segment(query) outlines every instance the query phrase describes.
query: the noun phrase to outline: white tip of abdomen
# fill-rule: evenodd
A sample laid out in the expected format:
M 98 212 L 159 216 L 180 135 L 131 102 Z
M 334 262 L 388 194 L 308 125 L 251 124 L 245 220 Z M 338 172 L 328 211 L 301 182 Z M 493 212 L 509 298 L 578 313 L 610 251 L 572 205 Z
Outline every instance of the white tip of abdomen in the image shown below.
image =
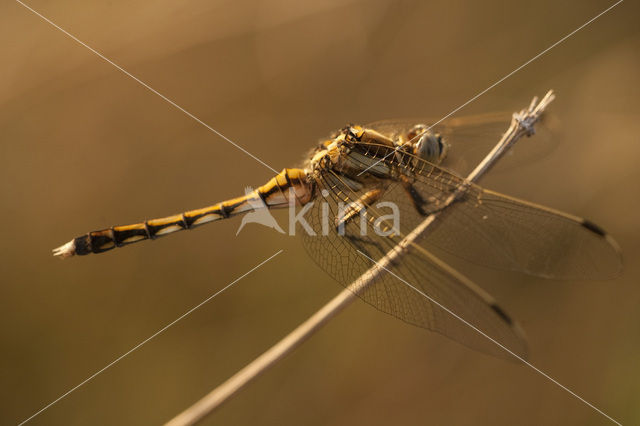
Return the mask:
M 58 256 L 64 259 L 65 258 L 70 257 L 76 254 L 75 242 L 76 241 L 72 240 L 67 243 L 57 248 L 53 249 L 53 254 L 54 256 Z

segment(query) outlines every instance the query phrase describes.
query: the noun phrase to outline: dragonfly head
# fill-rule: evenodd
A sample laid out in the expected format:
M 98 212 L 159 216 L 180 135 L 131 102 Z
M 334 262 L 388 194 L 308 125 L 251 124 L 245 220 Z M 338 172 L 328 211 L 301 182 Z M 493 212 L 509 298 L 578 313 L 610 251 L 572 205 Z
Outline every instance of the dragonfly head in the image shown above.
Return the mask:
M 417 139 L 414 143 L 413 151 L 415 155 L 426 161 L 436 164 L 441 163 L 447 155 L 449 146 L 440 134 L 433 132 L 422 125 L 417 125 L 412 131 L 414 132 Z

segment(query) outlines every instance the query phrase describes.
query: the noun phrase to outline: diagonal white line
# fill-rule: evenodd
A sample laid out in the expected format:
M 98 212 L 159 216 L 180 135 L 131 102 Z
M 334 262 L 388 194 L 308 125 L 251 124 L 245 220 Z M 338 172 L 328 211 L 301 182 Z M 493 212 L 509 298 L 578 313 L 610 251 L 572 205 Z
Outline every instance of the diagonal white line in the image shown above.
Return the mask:
M 513 75 L 523 68 L 539 58 L 549 51 L 554 48 L 597 19 L 624 1 L 625 0 L 618 0 L 618 1 L 574 30 L 557 41 L 503 77 L 456 108 L 451 111 L 439 120 L 432 124 L 423 132 L 418 134 L 406 143 L 411 142 L 432 128 L 474 101 L 481 96 Z M 365 172 L 390 156 L 394 152 L 391 152 L 359 173 L 358 176 Z
M 142 341 L 126 352 L 66 392 L 42 408 L 26 419 L 20 422 L 18 426 L 25 424 L 76 390 L 136 350 L 178 322 L 220 294 L 248 275 L 250 274 L 284 251 L 280 250 L 236 279 L 223 288 L 193 307 L 171 322 L 147 338 Z
M 593 409 L 606 418 L 617 425 L 622 426 L 620 423 L 592 404 L 553 378 L 500 343 L 469 322 L 438 302 L 434 299 L 379 263 L 358 249 L 359 253 L 374 263 L 374 264 L 383 269 L 409 287 L 442 309 L 474 330 L 528 366 L 541 375 Z
M 429 126 L 429 129 L 438 124 L 475 100 L 526 66 L 560 44 L 573 35 L 599 18 L 624 1 L 625 0 L 620 0 L 615 3 L 571 32 L 560 39 L 518 67 L 514 70 L 497 81 L 458 107 L 453 110 L 436 122 Z
M 172 100 L 156 90 L 149 85 L 120 66 L 102 54 L 62 28 L 20 0 L 15 1 L 24 7 L 63 33 L 92 52 L 99 57 L 119 70 L 123 73 L 179 110 L 203 126 L 252 158 L 271 170 L 276 174 L 278 171 L 248 151 L 244 148 L 227 137 L 176 103 Z

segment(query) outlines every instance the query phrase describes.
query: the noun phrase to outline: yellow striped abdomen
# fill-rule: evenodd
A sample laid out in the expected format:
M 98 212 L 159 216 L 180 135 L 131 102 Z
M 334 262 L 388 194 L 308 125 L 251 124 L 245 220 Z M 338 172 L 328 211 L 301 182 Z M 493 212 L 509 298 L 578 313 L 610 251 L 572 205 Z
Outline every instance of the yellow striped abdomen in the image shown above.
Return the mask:
M 152 239 L 185 229 L 191 229 L 197 226 L 214 221 L 234 216 L 261 208 L 285 208 L 291 203 L 302 205 L 310 201 L 313 196 L 313 185 L 309 183 L 306 172 L 301 169 L 285 169 L 264 185 L 246 195 L 219 203 L 215 205 L 167 217 L 149 220 L 135 224 L 113 227 L 97 231 L 93 231 L 74 239 L 53 251 L 55 256 L 67 257 L 92 253 L 100 253 L 111 249 L 147 239 Z

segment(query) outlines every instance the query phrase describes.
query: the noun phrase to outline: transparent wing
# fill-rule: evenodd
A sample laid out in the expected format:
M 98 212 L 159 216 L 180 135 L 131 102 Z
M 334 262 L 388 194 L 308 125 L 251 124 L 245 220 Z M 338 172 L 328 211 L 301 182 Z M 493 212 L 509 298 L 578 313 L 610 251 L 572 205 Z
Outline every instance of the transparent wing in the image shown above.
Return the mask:
M 511 119 L 511 113 L 507 112 L 494 112 L 483 114 L 448 118 L 433 126 L 432 130 L 439 132 L 444 136 L 455 137 L 456 134 L 474 139 L 478 139 L 479 137 L 500 135 L 505 129 L 505 122 L 507 126 Z M 406 133 L 417 124 L 423 124 L 429 126 L 438 121 L 437 119 L 421 117 L 423 118 L 409 118 L 381 120 L 366 124 L 364 127 L 371 128 L 387 135 L 393 135 L 398 136 Z M 466 143 L 472 143 L 466 138 L 460 138 L 467 139 Z M 465 143 L 462 139 L 461 143 Z
M 465 175 L 491 150 L 496 142 L 507 128 L 510 122 L 512 113 L 506 112 L 496 112 L 483 114 L 449 118 L 435 125 L 432 130 L 441 134 L 449 145 L 449 153 L 441 165 L 460 174 Z M 553 140 L 550 129 L 553 129 L 553 134 L 557 133 L 558 121 L 552 116 L 545 114 L 542 122 L 537 124 L 535 141 L 527 146 L 516 146 L 509 150 L 506 161 L 502 161 L 497 165 L 496 170 L 508 170 L 525 164 L 529 164 L 547 157 L 553 152 L 557 145 Z M 407 133 L 417 124 L 424 124 L 428 126 L 439 120 L 431 118 L 414 118 L 410 119 L 395 119 L 378 121 L 364 125 L 394 138 Z
M 584 219 L 474 186 L 462 199 L 438 217 L 438 224 L 425 241 L 426 246 L 432 245 L 473 262 L 496 268 L 516 270 L 535 276 L 560 279 L 607 279 L 617 276 L 621 270 L 621 254 L 617 243 L 598 226 Z
M 621 252 L 616 242 L 599 227 L 588 220 L 481 188 L 446 170 L 408 154 L 397 157 L 390 156 L 383 161 L 405 171 L 415 191 L 425 203 L 422 207 L 425 214 L 439 210 L 449 196 L 462 185 L 467 185 L 467 190 L 437 218 L 436 225 L 430 229 L 421 242 L 422 246 L 429 249 L 438 248 L 472 262 L 495 268 L 520 271 L 534 276 L 563 279 L 605 279 L 617 276 L 621 270 Z M 402 206 L 402 219 L 404 231 L 412 229 L 424 218 L 404 193 L 392 200 Z M 372 150 L 363 148 L 363 156 Z
M 508 353 L 469 325 L 475 327 L 519 356 L 525 358 L 527 353 L 526 341 L 521 330 L 496 303 L 488 294 L 420 246 L 412 246 L 399 261 L 390 266 L 373 284 L 358 293 L 359 297 L 380 310 L 412 324 L 440 333 L 476 350 L 502 357 L 509 357 Z M 368 257 L 377 261 L 401 240 L 401 235 L 383 236 L 375 233 L 371 224 L 384 213 L 372 206 L 367 211 L 368 220 L 363 227 L 368 230 L 364 233 L 359 218 L 344 224 L 344 235 L 340 235 L 335 225 L 335 218 L 339 216 L 340 205 L 354 205 L 365 191 L 353 191 L 347 187 L 339 176 L 326 173 L 317 177 L 318 190 L 327 190 L 323 202 L 316 202 L 307 216 L 312 227 L 318 232 L 312 237 L 303 231 L 305 247 L 315 261 L 342 285 L 347 286 L 374 264 Z M 328 205 L 329 226 L 326 233 L 321 232 L 324 214 Z M 384 195 L 403 189 L 398 187 L 388 188 Z

